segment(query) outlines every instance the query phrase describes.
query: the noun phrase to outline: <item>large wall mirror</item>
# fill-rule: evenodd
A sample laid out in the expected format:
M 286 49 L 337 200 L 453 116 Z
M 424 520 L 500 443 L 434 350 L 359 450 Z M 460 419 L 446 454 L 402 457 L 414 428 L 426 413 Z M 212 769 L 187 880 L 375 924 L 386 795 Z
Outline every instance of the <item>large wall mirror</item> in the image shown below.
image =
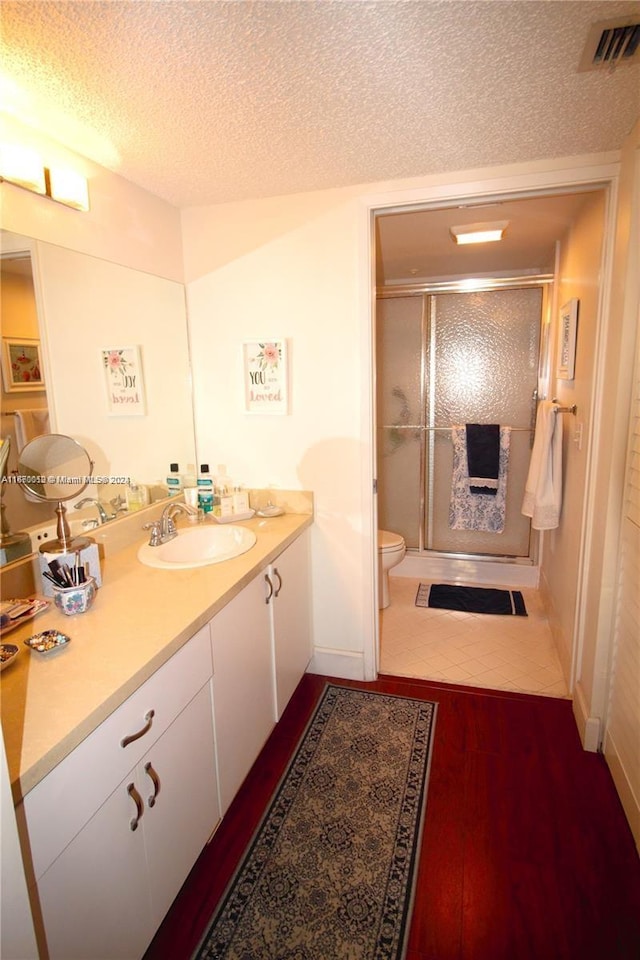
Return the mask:
M 182 471 L 196 464 L 188 331 L 184 288 L 182 284 L 47 243 L 1 231 L 2 265 L 0 311 L 2 362 L 1 436 L 11 438 L 10 470 L 16 468 L 19 450 L 35 436 L 49 432 L 69 435 L 85 448 L 94 464 L 94 482 L 83 494 L 107 503 L 123 493 L 126 479 L 152 486 L 156 495 L 167 475 L 170 463 L 178 462 Z M 50 509 L 28 501 L 14 483 L 4 483 L 5 513 L 13 531 L 50 520 Z M 115 388 L 110 364 L 118 365 L 118 355 L 124 364 Z

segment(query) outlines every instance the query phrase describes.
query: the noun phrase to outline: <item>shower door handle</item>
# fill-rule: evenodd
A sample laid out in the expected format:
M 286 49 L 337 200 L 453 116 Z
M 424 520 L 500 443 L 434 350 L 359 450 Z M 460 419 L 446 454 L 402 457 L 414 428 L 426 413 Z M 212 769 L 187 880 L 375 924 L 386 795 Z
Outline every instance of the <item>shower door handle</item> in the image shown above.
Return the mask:
M 535 436 L 535 430 L 537 417 L 538 395 L 538 390 L 534 389 L 532 393 L 531 404 L 530 429 L 530 448 L 533 447 Z

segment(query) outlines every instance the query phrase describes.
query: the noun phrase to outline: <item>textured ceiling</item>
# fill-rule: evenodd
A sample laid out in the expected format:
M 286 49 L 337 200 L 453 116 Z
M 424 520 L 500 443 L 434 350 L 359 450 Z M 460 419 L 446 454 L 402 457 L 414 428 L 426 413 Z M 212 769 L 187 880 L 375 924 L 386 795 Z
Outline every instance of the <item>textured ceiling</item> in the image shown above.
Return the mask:
M 640 66 L 623 66 L 612 72 L 577 72 L 589 26 L 595 21 L 639 13 L 640 2 L 426 1 L 317 0 L 237 0 L 43 2 L 3 0 L 0 6 L 2 82 L 22 119 L 179 207 L 508 163 L 617 149 L 637 118 L 640 105 Z

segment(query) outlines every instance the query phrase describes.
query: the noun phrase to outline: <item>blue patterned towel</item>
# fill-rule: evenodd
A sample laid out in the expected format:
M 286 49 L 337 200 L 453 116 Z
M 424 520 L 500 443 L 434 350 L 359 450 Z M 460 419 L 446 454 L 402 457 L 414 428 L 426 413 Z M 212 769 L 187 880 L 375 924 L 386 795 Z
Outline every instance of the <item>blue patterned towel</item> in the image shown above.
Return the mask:
M 453 460 L 452 484 L 449 517 L 449 525 L 451 529 L 466 530 L 500 533 L 504 531 L 506 504 L 507 475 L 509 461 L 510 427 L 500 427 L 500 451 L 497 490 L 495 495 L 475 494 L 471 492 L 468 471 L 466 428 L 462 426 L 452 427 Z

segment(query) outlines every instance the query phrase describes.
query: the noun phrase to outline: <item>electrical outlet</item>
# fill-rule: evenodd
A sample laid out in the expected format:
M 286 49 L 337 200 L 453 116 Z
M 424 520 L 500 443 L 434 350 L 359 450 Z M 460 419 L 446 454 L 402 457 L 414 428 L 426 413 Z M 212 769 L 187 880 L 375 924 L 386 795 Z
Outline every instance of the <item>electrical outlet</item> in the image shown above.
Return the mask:
M 583 431 L 583 424 L 582 422 L 576 423 L 573 437 L 573 441 L 579 451 L 583 450 L 582 449 Z

